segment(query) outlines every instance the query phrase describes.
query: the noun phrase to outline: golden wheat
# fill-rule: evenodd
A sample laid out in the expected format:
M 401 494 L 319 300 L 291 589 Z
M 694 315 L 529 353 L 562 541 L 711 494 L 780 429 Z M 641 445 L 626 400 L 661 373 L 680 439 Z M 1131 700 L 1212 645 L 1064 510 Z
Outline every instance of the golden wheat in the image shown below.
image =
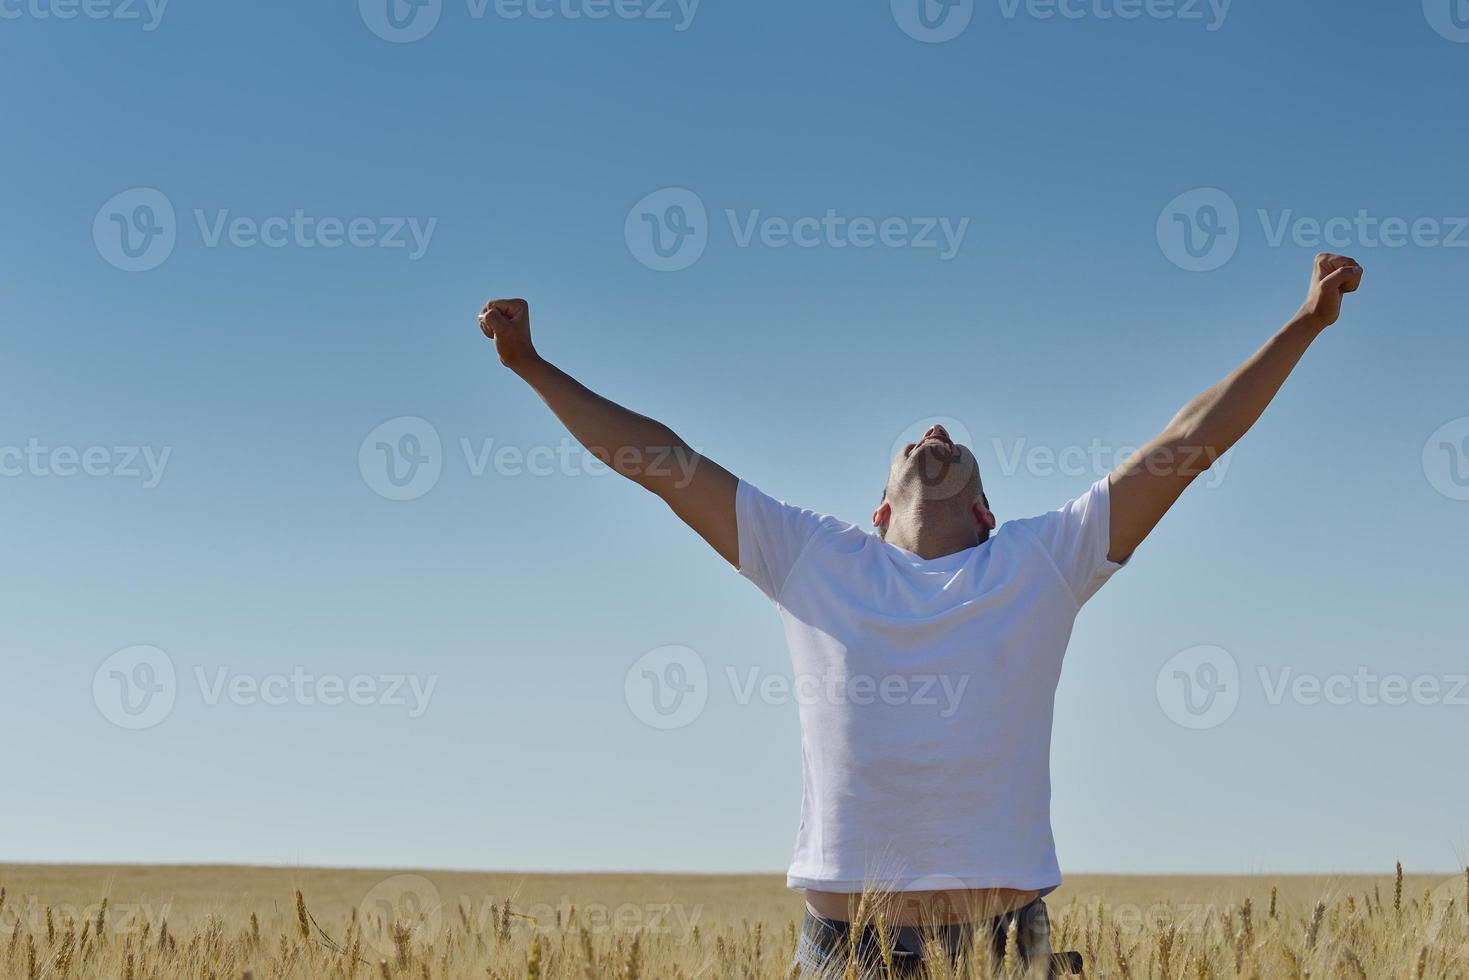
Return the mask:
M 506 876 L 257 869 L 100 869 L 0 867 L 0 980 L 601 980 L 791 980 L 800 904 L 774 877 L 656 876 Z M 1469 868 L 1462 878 L 1408 880 L 1398 867 L 1389 909 L 1370 879 L 1209 879 L 1083 877 L 1049 898 L 1056 947 L 1082 949 L 1092 980 L 1211 980 L 1284 977 L 1383 980 L 1469 977 Z M 956 966 L 941 961 L 929 970 L 932 980 L 1027 976 L 1012 931 L 998 956 L 986 944 Z M 892 934 L 880 902 L 863 900 L 858 912 L 882 938 Z M 1252 904 L 1268 887 L 1269 916 L 1256 922 Z M 862 968 L 848 956 L 834 975 L 863 978 Z M 881 967 L 893 962 L 884 948 Z

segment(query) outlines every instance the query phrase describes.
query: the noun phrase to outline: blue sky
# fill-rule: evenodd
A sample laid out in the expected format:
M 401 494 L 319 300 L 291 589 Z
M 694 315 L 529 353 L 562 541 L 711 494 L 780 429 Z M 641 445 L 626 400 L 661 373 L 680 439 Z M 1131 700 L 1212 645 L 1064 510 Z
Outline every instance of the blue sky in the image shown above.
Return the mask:
M 473 317 L 491 295 L 527 296 L 542 352 L 601 392 L 655 417 L 767 492 L 859 522 L 871 512 L 893 443 L 935 417 L 969 435 L 1001 521 L 1055 508 L 1247 355 L 1296 309 L 1323 229 L 1368 267 L 1368 283 L 1218 478 L 1195 488 L 1079 620 L 1057 702 L 1052 803 L 1061 862 L 1070 871 L 1449 870 L 1469 859 L 1469 788 L 1461 777 L 1469 703 L 1462 595 L 1469 568 L 1469 403 L 1462 81 L 1469 66 L 1469 12 L 1444 3 L 964 3 L 947 12 L 886 3 L 434 3 L 417 11 L 356 2 L 148 5 L 98 0 L 70 20 L 67 0 L 0 4 L 7 129 L 0 241 L 0 583 L 8 600 L 0 715 L 10 787 L 0 860 L 194 861 L 540 869 L 783 870 L 794 838 L 800 787 L 796 706 L 740 692 L 789 669 L 774 611 L 654 499 L 585 465 L 536 397 L 500 368 Z M 706 671 L 703 711 L 671 731 L 646 724 L 636 665 L 670 645 Z M 387 478 L 385 451 L 424 460 L 405 488 Z M 1219 688 L 1207 711 L 1182 699 L 1182 678 Z

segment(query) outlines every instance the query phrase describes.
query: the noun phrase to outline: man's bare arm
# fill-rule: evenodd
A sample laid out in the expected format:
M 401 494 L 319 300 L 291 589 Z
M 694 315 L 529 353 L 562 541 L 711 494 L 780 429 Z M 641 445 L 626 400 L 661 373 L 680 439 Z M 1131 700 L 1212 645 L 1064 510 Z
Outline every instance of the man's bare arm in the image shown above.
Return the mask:
M 1185 406 L 1163 432 L 1110 474 L 1110 560 L 1121 561 L 1130 556 L 1192 481 L 1232 447 L 1260 417 L 1315 338 L 1339 318 L 1343 295 L 1357 290 L 1364 271 L 1353 259 L 1324 253 L 1316 258 L 1308 299 L 1296 316 L 1240 367 Z
M 699 454 L 667 426 L 629 410 L 597 394 L 540 356 L 531 340 L 528 306 L 523 299 L 491 300 L 479 315 L 484 334 L 495 342 L 499 359 L 532 387 L 577 440 L 604 464 L 663 499 L 675 513 L 732 565 L 738 567 L 738 537 L 735 510 L 737 479 L 717 464 Z

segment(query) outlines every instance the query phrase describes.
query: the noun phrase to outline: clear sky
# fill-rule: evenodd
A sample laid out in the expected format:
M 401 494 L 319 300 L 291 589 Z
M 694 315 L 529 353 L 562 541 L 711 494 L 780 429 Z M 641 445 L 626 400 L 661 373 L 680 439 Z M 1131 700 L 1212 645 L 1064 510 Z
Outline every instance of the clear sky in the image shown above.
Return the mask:
M 864 522 L 896 441 L 936 417 L 977 449 L 1000 520 L 1058 507 L 1249 353 L 1296 309 L 1321 235 L 1367 265 L 1367 283 L 1221 474 L 1196 487 L 1079 619 L 1059 695 L 1053 751 L 1053 815 L 1062 865 L 1071 871 L 1452 870 L 1469 858 L 1469 692 L 1464 610 L 1469 522 L 1469 200 L 1464 191 L 1469 12 L 1443 3 L 1084 0 L 940 4 L 625 0 L 256 2 L 0 0 L 6 151 L 0 161 L 0 587 L 5 605 L 0 735 L 6 748 L 0 860 L 199 861 L 536 869 L 783 870 L 792 851 L 800 792 L 797 707 L 779 693 L 790 666 L 769 604 L 648 495 L 585 464 L 536 397 L 498 365 L 474 318 L 491 295 L 527 296 L 542 352 L 599 391 L 664 421 L 737 474 L 794 503 Z M 676 681 L 702 688 L 670 729 L 641 672 Z

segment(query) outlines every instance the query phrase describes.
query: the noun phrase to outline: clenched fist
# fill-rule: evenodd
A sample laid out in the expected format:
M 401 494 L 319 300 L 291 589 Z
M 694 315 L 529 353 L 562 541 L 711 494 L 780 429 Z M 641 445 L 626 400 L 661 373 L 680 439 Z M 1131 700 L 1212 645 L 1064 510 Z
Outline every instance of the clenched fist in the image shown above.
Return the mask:
M 1364 271 L 1354 258 L 1328 253 L 1321 253 L 1316 258 L 1308 297 L 1299 314 L 1320 328 L 1327 327 L 1335 323 L 1340 315 L 1344 294 L 1356 291 L 1361 283 Z
M 538 357 L 531 340 L 528 304 L 522 299 L 501 299 L 489 301 L 483 309 L 479 318 L 480 326 L 485 336 L 494 341 L 499 358 L 505 366 L 515 369 L 533 361 Z

